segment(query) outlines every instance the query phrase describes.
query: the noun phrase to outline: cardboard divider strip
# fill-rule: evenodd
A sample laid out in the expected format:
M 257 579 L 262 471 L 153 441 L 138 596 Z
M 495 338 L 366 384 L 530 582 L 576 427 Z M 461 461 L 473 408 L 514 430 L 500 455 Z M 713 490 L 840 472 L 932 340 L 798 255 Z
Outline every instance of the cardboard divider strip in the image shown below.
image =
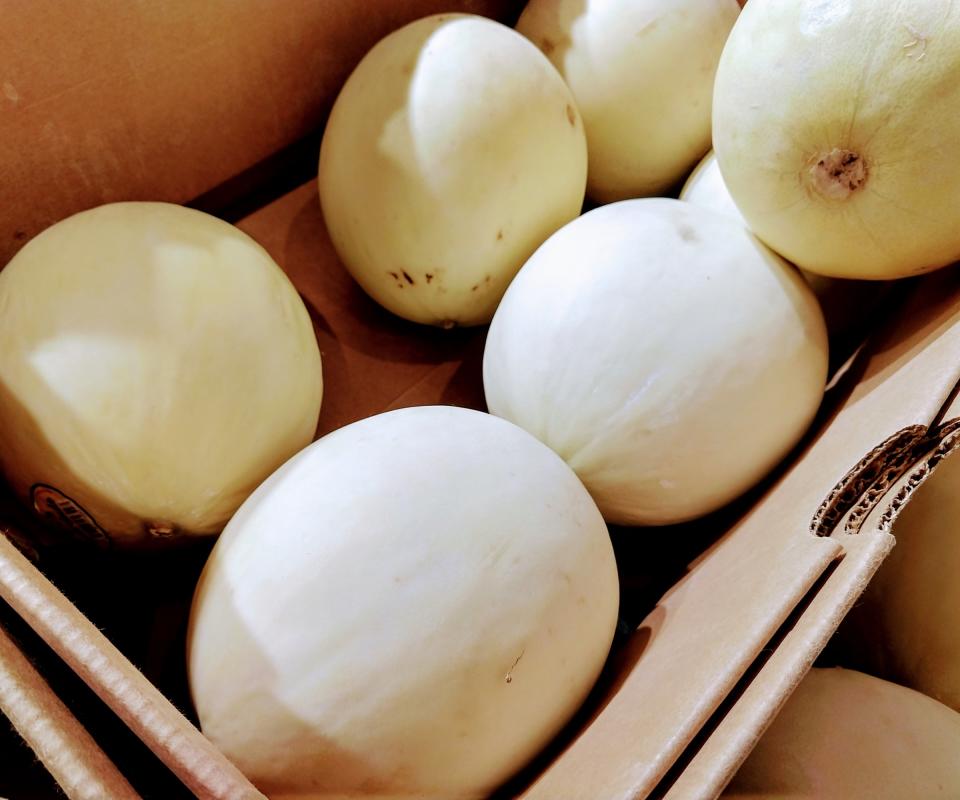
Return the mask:
M 70 800 L 140 800 L 138 795 L 76 718 L 51 689 L 4 629 L 0 625 L 0 709 L 29 746 Z
M 4 535 L 0 535 L 0 595 L 169 768 L 202 800 L 264 800 L 264 796 L 102 635 L 14 546 Z
M 663 797 L 667 800 L 712 800 L 719 795 L 816 659 L 894 544 L 891 535 L 878 533 L 870 536 L 844 535 L 845 555 L 803 614 L 797 621 L 704 744 Z

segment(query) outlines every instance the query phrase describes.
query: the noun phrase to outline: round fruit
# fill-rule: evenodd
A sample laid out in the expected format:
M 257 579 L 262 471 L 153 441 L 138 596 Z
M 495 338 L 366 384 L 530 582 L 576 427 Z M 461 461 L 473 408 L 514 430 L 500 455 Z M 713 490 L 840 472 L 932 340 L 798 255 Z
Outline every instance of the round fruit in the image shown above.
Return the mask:
M 544 746 L 583 701 L 600 670 L 610 646 L 618 608 L 618 579 L 611 545 L 600 513 L 572 471 L 550 450 L 513 425 L 484 413 L 449 407 L 419 407 L 385 413 L 337 430 L 297 455 L 262 485 L 232 519 L 206 565 L 195 597 L 189 636 L 189 680 L 203 731 L 270 797 L 349 797 L 472 798 L 486 795 Z
M 542 241 L 581 211 L 586 177 L 586 147 L 582 125 L 571 94 L 549 61 L 517 32 L 486 18 L 448 14 L 424 18 L 389 35 L 368 53 L 343 87 L 327 124 L 320 153 L 319 186 L 324 217 L 335 248 L 352 275 L 375 301 L 406 319 L 447 327 L 488 323 L 508 283 L 525 260 Z
M 713 109 L 714 144 L 723 178 L 753 232 L 778 252 L 806 270 L 835 277 L 883 279 L 901 277 L 935 269 L 960 258 L 960 162 L 954 151 L 960 132 L 960 7 L 949 0 L 908 0 L 891 4 L 872 0 L 806 0 L 788 3 L 748 2 L 728 40 L 717 71 Z
M 588 193 L 600 203 L 662 193 L 681 178 L 711 146 L 711 106 L 714 76 L 724 43 L 740 11 L 736 0 L 611 0 L 595 3 L 530 0 L 516 27 L 548 56 L 570 86 L 582 114 L 588 142 Z
M 529 260 L 510 287 L 490 327 L 484 357 L 484 386 L 489 410 L 529 430 L 566 459 L 587 486 L 608 521 L 630 524 L 668 524 L 703 515 L 737 496 L 764 475 L 794 445 L 812 419 L 823 394 L 827 365 L 827 342 L 823 319 L 813 294 L 797 272 L 733 220 L 678 200 L 654 198 L 620 202 L 591 211 L 555 234 Z
M 311 440 L 317 424 L 322 392 L 320 356 L 308 313 L 289 280 L 260 246 L 234 226 L 201 212 L 169 204 L 132 202 L 108 205 L 74 215 L 39 234 L 16 255 L 0 275 L 0 463 L 13 488 L 44 516 L 83 538 L 129 544 L 175 535 L 216 533 L 262 479 Z

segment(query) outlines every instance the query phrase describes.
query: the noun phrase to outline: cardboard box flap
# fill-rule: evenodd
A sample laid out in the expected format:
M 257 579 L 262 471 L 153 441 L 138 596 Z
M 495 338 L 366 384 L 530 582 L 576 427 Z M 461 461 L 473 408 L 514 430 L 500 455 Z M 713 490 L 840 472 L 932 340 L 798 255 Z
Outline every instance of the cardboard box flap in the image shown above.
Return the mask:
M 829 535 L 891 465 L 923 440 L 951 397 L 960 376 L 960 275 L 948 270 L 919 282 L 894 320 L 871 343 L 834 388 L 836 411 L 792 466 L 755 507 L 694 564 L 688 576 L 666 594 L 633 636 L 644 640 L 644 648 L 588 726 L 525 792 L 528 798 L 646 797 L 650 794 L 831 563 L 843 556 L 772 656 L 673 785 L 658 788 L 672 797 L 710 797 L 717 793 L 835 629 L 892 544 L 888 536 Z

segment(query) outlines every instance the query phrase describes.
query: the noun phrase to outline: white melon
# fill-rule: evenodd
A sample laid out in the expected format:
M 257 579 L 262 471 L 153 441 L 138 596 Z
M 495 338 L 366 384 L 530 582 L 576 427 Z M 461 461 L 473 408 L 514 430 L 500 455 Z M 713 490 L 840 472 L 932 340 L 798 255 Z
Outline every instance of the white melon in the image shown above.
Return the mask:
M 611 544 L 600 513 L 572 471 L 554 453 L 519 428 L 488 414 L 451 407 L 421 407 L 383 413 L 333 432 L 294 457 L 257 490 L 234 517 L 214 549 L 196 592 L 189 636 L 189 682 L 203 731 L 271 798 L 387 797 L 452 799 L 483 797 L 532 757 L 556 733 L 585 698 L 607 656 L 618 613 L 618 580 Z
M 714 76 L 724 43 L 740 12 L 737 0 L 610 0 L 586 2 L 579 0 L 530 0 L 516 26 L 548 56 L 570 86 L 583 117 L 588 146 L 588 194 L 597 201 L 606 202 L 663 193 L 683 177 L 711 146 L 711 107 Z
M 82 538 L 125 545 L 164 540 L 182 534 L 216 534 L 248 494 L 279 465 L 311 441 L 317 425 L 322 393 L 321 360 L 310 317 L 292 284 L 264 249 L 234 226 L 201 212 L 170 204 L 129 202 L 102 206 L 63 220 L 29 241 L 0 274 L 0 462 L 11 485 L 40 515 Z
M 491 20 L 470 15 L 442 14 L 416 21 L 387 36 L 366 55 L 344 85 L 327 122 L 320 153 L 319 188 L 323 214 L 334 245 L 347 269 L 371 297 L 391 311 L 413 321 L 446 327 L 488 323 L 508 283 L 527 257 L 548 235 L 581 212 L 586 178 L 586 147 L 583 128 L 573 97 L 556 70 L 532 44 L 510 28 Z
M 882 279 L 907 276 L 935 269 L 960 258 L 960 161 L 955 154 L 960 135 L 960 6 L 949 0 L 906 0 L 897 3 L 872 0 L 799 0 L 795 2 L 751 2 L 746 5 L 727 42 L 717 70 L 713 106 L 713 141 L 723 178 L 753 233 L 804 270 L 835 277 Z
M 827 369 L 827 335 L 816 299 L 796 270 L 759 242 L 738 222 L 678 200 L 652 198 L 616 203 L 593 210 L 557 232 L 529 260 L 510 287 L 490 327 L 484 355 L 484 387 L 489 410 L 529 430 L 567 460 L 591 492 L 608 521 L 629 524 L 667 524 L 698 517 L 733 499 L 757 481 L 795 444 L 812 419 L 822 397 Z

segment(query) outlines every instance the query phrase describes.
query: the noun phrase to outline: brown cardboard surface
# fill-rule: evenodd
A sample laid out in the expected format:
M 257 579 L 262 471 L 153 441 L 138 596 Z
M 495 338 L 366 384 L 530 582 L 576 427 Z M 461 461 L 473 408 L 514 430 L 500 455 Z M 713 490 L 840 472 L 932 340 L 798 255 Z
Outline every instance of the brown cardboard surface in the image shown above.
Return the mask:
M 448 404 L 484 409 L 481 369 L 485 328 L 443 330 L 407 322 L 382 309 L 363 292 L 338 261 L 326 230 L 320 210 L 316 181 L 311 181 L 239 222 L 238 226 L 260 242 L 291 277 L 310 311 L 321 350 L 324 379 L 324 393 L 319 426 L 321 434 L 376 413 L 409 405 Z
M 817 655 L 892 544 L 885 515 L 910 478 L 911 459 L 937 423 L 960 415 L 960 401 L 953 393 L 960 377 L 960 273 L 952 269 L 898 287 L 911 298 L 832 390 L 820 432 L 795 454 L 793 466 L 687 570 L 620 648 L 612 661 L 608 692 L 562 753 L 523 790 L 523 797 L 556 800 L 647 797 L 706 798 L 716 795 Z M 0 179 L 16 201 L 0 205 L 0 264 L 39 229 L 75 210 L 116 199 L 192 200 L 316 129 L 348 69 L 383 32 L 433 10 L 467 9 L 502 16 L 520 8 L 503 0 L 419 1 L 368 4 L 339 0 L 254 0 L 117 5 L 98 0 L 71 6 L 40 0 L 8 16 L 0 37 Z M 239 225 L 265 246 L 293 279 L 311 313 L 323 356 L 325 393 L 318 434 L 390 408 L 429 403 L 484 407 L 480 374 L 484 329 L 441 331 L 403 322 L 372 303 L 340 266 L 322 223 L 315 182 L 309 182 L 240 220 Z M 679 530 L 636 531 L 636 536 L 680 536 Z
M 379 38 L 408 21 L 434 12 L 463 10 L 505 19 L 519 4 L 505 0 L 398 0 L 370 4 L 348 0 L 167 0 L 150 3 L 121 3 L 105 0 L 66 3 L 55 0 L 30 0 L 5 10 L 0 33 L 0 177 L 5 199 L 0 204 L 0 264 L 4 264 L 29 237 L 71 213 L 109 201 L 147 199 L 187 202 L 319 128 L 339 86 L 355 64 Z

